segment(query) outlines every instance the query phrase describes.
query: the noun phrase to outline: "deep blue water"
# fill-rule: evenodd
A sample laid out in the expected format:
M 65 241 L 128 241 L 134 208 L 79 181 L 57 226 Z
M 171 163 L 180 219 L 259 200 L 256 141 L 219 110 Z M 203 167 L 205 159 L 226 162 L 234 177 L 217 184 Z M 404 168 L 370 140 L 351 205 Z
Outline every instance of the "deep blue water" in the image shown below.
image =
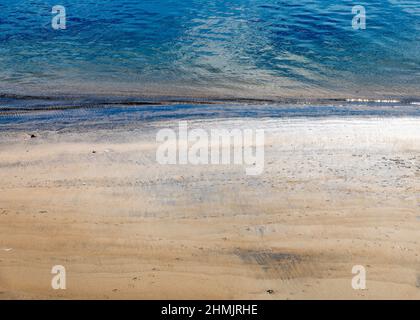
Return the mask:
M 216 0 L 212 1 L 190 0 L 0 0 L 0 93 L 53 95 L 51 94 L 82 93 L 113 95 L 124 94 L 143 96 L 254 97 L 401 97 L 420 96 L 420 0 L 373 0 L 369 1 L 331 0 Z M 51 26 L 51 7 L 57 4 L 65 6 L 67 13 L 67 30 L 54 30 Z M 365 5 L 367 20 L 366 30 L 353 30 L 352 25 L 352 6 Z

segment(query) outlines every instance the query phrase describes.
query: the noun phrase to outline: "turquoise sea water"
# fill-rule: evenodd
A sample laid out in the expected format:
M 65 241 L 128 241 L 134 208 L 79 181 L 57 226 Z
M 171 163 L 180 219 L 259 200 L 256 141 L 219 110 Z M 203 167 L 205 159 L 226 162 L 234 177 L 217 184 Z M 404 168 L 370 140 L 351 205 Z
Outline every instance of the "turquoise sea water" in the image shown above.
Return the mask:
M 410 97 L 420 96 L 420 1 L 408 0 L 335 1 L 331 0 L 217 0 L 213 1 L 181 0 L 0 0 L 0 93 L 23 95 L 97 94 L 108 95 L 240 98 L 257 98 L 278 97 L 312 98 L 365 97 L 369 98 Z M 65 30 L 54 30 L 51 26 L 51 7 L 58 4 L 66 7 L 67 21 Z M 366 30 L 352 29 L 353 5 L 363 5 L 366 9 Z

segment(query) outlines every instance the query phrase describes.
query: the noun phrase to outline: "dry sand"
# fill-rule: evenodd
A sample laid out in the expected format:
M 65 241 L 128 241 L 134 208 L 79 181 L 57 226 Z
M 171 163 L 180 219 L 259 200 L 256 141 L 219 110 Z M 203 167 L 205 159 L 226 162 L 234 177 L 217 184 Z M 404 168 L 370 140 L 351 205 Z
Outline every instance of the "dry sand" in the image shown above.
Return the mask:
M 420 299 L 420 118 L 370 119 L 342 119 L 285 119 L 189 121 L 192 127 L 212 128 L 216 126 L 228 128 L 249 126 L 266 130 L 265 169 L 261 176 L 246 176 L 243 166 L 163 166 L 155 163 L 156 133 L 159 128 L 177 124 L 160 122 L 138 127 L 80 131 L 75 128 L 60 132 L 37 130 L 35 139 L 22 132 L 3 132 L 0 141 L 0 299 L 64 298 L 195 299 L 217 298 L 228 299 L 368 299 L 373 298 Z M 51 267 L 62 264 L 67 270 L 67 290 L 51 289 Z M 364 265 L 367 271 L 367 290 L 353 290 L 351 285 L 353 265 Z

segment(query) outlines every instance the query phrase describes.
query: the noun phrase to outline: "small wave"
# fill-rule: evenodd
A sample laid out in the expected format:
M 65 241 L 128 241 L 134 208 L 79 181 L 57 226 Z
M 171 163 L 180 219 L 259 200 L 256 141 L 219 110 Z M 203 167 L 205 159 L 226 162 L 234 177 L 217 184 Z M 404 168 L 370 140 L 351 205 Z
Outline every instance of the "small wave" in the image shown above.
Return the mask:
M 356 99 L 352 98 L 350 99 L 346 99 L 346 102 L 356 102 L 373 103 L 398 103 L 402 102 L 400 100 L 392 99 Z

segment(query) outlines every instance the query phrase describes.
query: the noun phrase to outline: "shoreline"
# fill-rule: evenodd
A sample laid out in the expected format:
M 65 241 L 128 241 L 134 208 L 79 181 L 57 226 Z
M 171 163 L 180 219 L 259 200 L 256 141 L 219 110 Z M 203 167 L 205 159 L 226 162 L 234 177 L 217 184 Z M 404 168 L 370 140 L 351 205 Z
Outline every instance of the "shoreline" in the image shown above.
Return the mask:
M 420 96 L 394 95 L 379 95 L 367 96 L 350 94 L 342 96 L 327 95 L 318 97 L 316 96 L 311 97 L 302 95 L 288 96 L 245 97 L 245 96 L 188 95 L 144 95 L 136 93 L 120 94 L 91 94 L 87 93 L 83 94 L 57 94 L 53 95 L 33 94 L 18 94 L 14 93 L 0 92 L 0 107 L 4 107 L 10 105 L 22 105 L 34 103 L 40 106 L 44 106 L 46 110 L 56 108 L 75 107 L 80 108 L 92 106 L 111 105 L 129 106 L 148 105 L 192 104 L 202 105 L 227 104 L 250 105 L 318 105 L 349 104 L 373 104 L 378 103 L 386 105 L 391 104 L 403 104 L 405 105 L 420 104 Z M 28 109 L 29 112 L 34 109 Z
M 247 119 L 251 120 L 258 119 L 262 120 L 273 119 L 320 119 L 389 119 L 420 118 L 420 106 L 416 104 L 388 103 L 364 103 L 354 102 L 323 104 L 254 104 L 232 103 L 221 104 L 217 103 L 211 104 L 181 103 L 159 104 L 139 104 L 135 102 L 126 105 L 116 104 L 95 105 L 86 102 L 83 106 L 77 105 L 69 107 L 65 105 L 57 108 L 54 104 L 48 107 L 44 104 L 35 104 L 31 106 L 0 106 L 0 131 L 4 133 L 17 131 L 30 133 L 43 130 L 60 132 L 74 129 L 85 130 L 128 129 L 132 127 L 141 126 L 145 127 L 167 121 L 181 121 L 185 120 L 192 121 L 205 120 L 213 121 L 229 119 L 234 120 Z

